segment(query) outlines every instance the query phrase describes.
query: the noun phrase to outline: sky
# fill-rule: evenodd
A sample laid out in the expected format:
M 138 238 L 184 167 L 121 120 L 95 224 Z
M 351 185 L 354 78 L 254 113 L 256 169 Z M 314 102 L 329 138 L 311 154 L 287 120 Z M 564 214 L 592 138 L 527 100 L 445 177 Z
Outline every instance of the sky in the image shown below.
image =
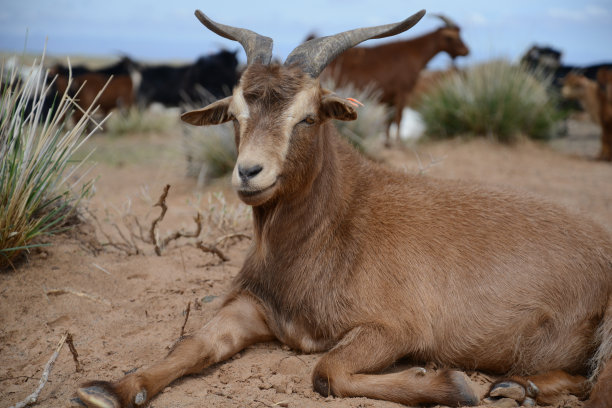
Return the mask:
M 586 65 L 612 60 L 612 0 L 529 0 L 494 1 L 490 0 L 312 0 L 306 1 L 180 0 L 0 0 L 0 51 L 20 53 L 26 48 L 27 53 L 41 53 L 47 39 L 47 53 L 56 56 L 72 55 L 111 56 L 126 54 L 142 62 L 190 61 L 223 48 L 240 51 L 239 58 L 242 62 L 246 59 L 239 44 L 220 37 L 206 29 L 193 15 L 197 7 L 216 22 L 250 29 L 274 39 L 274 54 L 283 59 L 310 33 L 328 35 L 359 27 L 397 22 L 424 8 L 430 13 L 443 13 L 455 21 L 462 29 L 462 37 L 471 50 L 470 56 L 456 60 L 461 67 L 496 58 L 505 58 L 515 62 L 533 44 L 552 46 L 563 51 L 563 63 L 570 65 Z M 443 24 L 437 19 L 427 15 L 419 24 L 407 32 L 391 39 L 367 41 L 365 45 L 410 38 L 430 32 Z M 445 68 L 450 62 L 449 56 L 440 54 L 430 64 L 430 68 Z

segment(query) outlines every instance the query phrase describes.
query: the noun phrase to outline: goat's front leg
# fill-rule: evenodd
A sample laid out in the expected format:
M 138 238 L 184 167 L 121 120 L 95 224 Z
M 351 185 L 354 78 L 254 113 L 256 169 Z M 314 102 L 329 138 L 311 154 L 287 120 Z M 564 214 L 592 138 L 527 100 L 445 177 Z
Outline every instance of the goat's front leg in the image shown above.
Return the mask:
M 360 326 L 350 331 L 331 351 L 324 355 L 315 368 L 313 375 L 313 384 L 316 391 L 325 396 L 332 395 L 340 397 L 363 397 L 391 401 L 411 406 L 437 404 L 451 406 L 477 405 L 479 400 L 459 371 L 442 371 L 436 374 L 424 374 L 422 370 L 409 370 L 385 374 L 373 374 L 386 368 L 405 353 L 405 345 L 409 341 L 388 328 L 378 324 Z
M 273 336 L 265 320 L 262 309 L 258 302 L 249 295 L 239 294 L 224 305 L 212 319 L 194 335 L 186 337 L 179 342 L 164 359 L 146 369 L 130 374 L 113 383 L 103 382 L 93 382 L 85 385 L 77 391 L 80 402 L 87 407 L 106 408 L 139 407 L 144 406 L 159 392 L 173 381 L 183 376 L 200 372 L 205 368 L 230 357 L 244 348 L 252 344 L 273 339 Z

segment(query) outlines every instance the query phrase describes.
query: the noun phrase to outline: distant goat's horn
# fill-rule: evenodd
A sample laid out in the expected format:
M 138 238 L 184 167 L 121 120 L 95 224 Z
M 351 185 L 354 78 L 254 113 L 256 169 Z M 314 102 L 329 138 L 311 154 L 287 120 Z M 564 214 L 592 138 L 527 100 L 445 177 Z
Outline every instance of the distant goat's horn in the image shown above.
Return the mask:
M 272 56 L 273 39 L 260 35 L 250 30 L 229 26 L 214 22 L 199 10 L 195 10 L 195 14 L 202 24 L 212 31 L 219 35 L 228 39 L 236 41 L 240 43 L 244 49 L 247 55 L 247 64 L 258 63 L 266 65 L 270 63 Z
M 447 17 L 441 14 L 431 14 L 431 16 L 440 18 L 446 25 L 446 27 L 451 28 L 459 28 L 459 27 L 454 21 Z
M 331 36 L 322 37 L 313 39 L 302 44 L 293 50 L 286 59 L 284 65 L 287 66 L 295 64 L 299 66 L 307 73 L 314 78 L 318 77 L 325 67 L 339 55 L 346 50 L 366 40 L 387 37 L 399 34 L 409 29 L 417 23 L 425 14 L 425 10 L 421 10 L 410 17 L 399 23 L 366 28 L 361 28 L 344 32 Z

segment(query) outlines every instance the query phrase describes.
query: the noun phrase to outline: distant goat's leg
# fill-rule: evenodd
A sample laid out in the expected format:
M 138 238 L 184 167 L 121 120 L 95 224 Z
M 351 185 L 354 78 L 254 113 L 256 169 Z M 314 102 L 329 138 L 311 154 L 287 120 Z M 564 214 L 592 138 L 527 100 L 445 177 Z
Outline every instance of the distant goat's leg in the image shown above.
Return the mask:
M 501 397 L 514 399 L 520 404 L 527 405 L 535 405 L 536 402 L 545 405 L 549 405 L 554 404 L 556 397 L 563 394 L 572 394 L 582 398 L 587 397 L 590 386 L 588 381 L 585 377 L 578 375 L 571 375 L 561 370 L 555 370 L 546 373 L 524 377 L 512 377 L 500 380 L 494 383 L 491 387 L 489 393 L 489 397 L 496 398 Z
M 77 394 L 82 403 L 89 407 L 104 408 L 113 408 L 139 406 L 145 406 L 151 398 L 176 379 L 183 376 L 200 372 L 205 368 L 213 364 L 224 360 L 251 344 L 272 339 L 273 337 L 266 323 L 260 305 L 248 295 L 238 295 L 223 306 L 214 318 L 195 334 L 180 341 L 164 359 L 148 368 L 128 375 L 115 383 L 99 382 L 92 382 L 79 389 Z
M 436 404 L 452 406 L 463 405 L 476 405 L 480 401 L 459 372 L 451 371 L 443 371 L 436 374 L 418 375 L 412 370 L 386 374 L 368 374 L 381 371 L 402 356 L 406 339 L 379 325 L 366 325 L 354 329 L 346 335 L 336 347 L 323 356 L 315 368 L 313 375 L 313 384 L 316 391 L 325 396 L 332 395 L 343 397 L 365 397 L 390 401 L 409 405 Z
M 394 122 L 396 125 L 396 133 L 395 138 L 396 144 L 400 145 L 401 139 L 401 123 L 403 115 L 404 103 L 404 99 L 402 98 L 398 98 L 396 102 L 396 109 L 395 113 Z

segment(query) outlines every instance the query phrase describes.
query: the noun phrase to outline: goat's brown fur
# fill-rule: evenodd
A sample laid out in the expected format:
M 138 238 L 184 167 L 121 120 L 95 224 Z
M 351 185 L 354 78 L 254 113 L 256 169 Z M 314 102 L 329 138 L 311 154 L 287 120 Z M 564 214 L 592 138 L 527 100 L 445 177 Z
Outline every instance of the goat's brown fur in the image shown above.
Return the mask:
M 602 129 L 601 144 L 601 150 L 599 156 L 600 160 L 612 161 L 612 70 L 603 68 L 598 71 L 597 77 L 598 87 L 598 91 L 597 95 L 600 106 L 600 121 Z
M 73 120 L 75 123 L 79 121 L 83 115 L 83 111 L 87 111 L 93 105 L 99 106 L 99 112 L 105 116 L 114 109 L 119 108 L 130 108 L 134 103 L 134 96 L 132 80 L 129 75 L 119 75 L 112 78 L 110 76 L 98 73 L 87 73 L 74 77 L 70 85 L 69 93 L 73 95 L 79 91 L 75 98 L 75 102 L 81 109 L 74 109 Z M 67 89 L 69 85 L 69 80 L 67 76 L 63 75 L 58 75 L 55 82 L 57 89 L 60 94 L 64 93 Z
M 235 119 L 239 167 L 251 150 L 263 150 L 261 166 L 277 168 L 274 180 L 253 190 L 251 182 L 260 176 L 235 175 L 232 182 L 245 202 L 253 205 L 254 242 L 219 313 L 196 334 L 181 341 L 164 360 L 111 384 L 93 384 L 117 401 L 117 406 L 131 406 L 136 400 L 145 402 L 174 380 L 225 359 L 254 342 L 274 339 L 307 352 L 328 351 L 314 368 L 313 385 L 322 395 L 364 396 L 409 404 L 474 405 L 479 401 L 460 372 L 446 370 L 419 378 L 408 372 L 376 374 L 402 356 L 443 366 L 522 376 L 539 375 L 546 390 L 562 389 L 570 375 L 600 374 L 588 406 L 596 408 L 612 398 L 610 353 L 612 346 L 612 244 L 606 232 L 592 222 L 530 196 L 504 190 L 399 173 L 365 159 L 337 135 L 329 118 L 354 119 L 354 109 L 296 68 L 254 65 L 248 67 L 232 97 L 183 116 L 184 120 L 202 125 Z M 91 405 L 87 388 L 82 388 L 78 395 Z M 285 154 L 270 152 L 270 148 L 288 145 Z M 544 375 L 556 369 L 566 372 L 560 375 Z M 293 109 L 298 103 L 302 109 L 298 117 Z
M 390 118 L 389 123 L 396 123 L 399 128 L 402 117 L 403 108 L 407 105 L 420 73 L 434 56 L 443 51 L 449 54 L 453 59 L 459 56 L 466 56 L 469 52 L 468 48 L 461 39 L 459 27 L 442 27 L 428 34 L 410 40 L 398 41 L 373 47 L 359 47 L 348 49 L 329 65 L 324 73 L 336 81 L 336 86 L 342 86 L 350 83 L 359 88 L 364 88 L 371 85 L 382 91 L 381 101 L 395 109 L 394 116 Z M 390 141 L 389 129 L 387 130 L 387 145 Z
M 563 79 L 563 86 L 561 91 L 564 98 L 578 100 L 583 109 L 588 113 L 592 121 L 598 124 L 600 123 L 600 102 L 598 96 L 598 87 L 596 82 L 589 79 L 582 75 L 574 73 L 570 73 Z

